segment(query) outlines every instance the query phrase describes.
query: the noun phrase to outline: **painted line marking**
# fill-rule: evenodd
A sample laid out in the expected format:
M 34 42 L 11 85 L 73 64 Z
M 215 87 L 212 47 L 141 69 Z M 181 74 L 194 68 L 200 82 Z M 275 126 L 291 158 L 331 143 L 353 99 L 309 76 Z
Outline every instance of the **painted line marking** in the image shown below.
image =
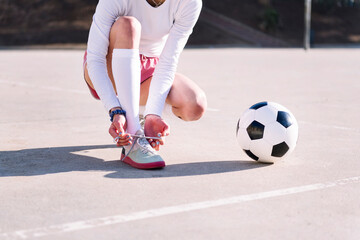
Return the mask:
M 321 124 L 315 123 L 304 121 L 298 121 L 298 123 L 302 124 L 311 125 L 317 127 L 330 128 L 342 130 L 353 131 L 358 132 L 359 130 L 360 129 L 347 127 L 335 125 Z
M 73 222 L 50 226 L 4 233 L 0 233 L 0 238 L 7 239 L 23 239 L 46 236 L 94 228 L 128 222 L 141 220 L 163 216 L 199 210 L 251 201 L 282 196 L 330 188 L 360 182 L 360 176 L 355 177 L 346 178 L 330 182 L 320 183 L 270 191 L 232 197 L 215 200 L 206 201 L 180 205 L 160 208 L 126 214 L 105 217 Z

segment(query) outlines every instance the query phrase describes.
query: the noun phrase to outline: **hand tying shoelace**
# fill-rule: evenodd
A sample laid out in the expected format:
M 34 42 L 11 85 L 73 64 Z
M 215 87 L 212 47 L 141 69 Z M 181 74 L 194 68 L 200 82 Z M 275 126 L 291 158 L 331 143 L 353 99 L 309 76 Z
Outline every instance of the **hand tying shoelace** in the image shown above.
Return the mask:
M 134 134 L 130 134 L 130 136 L 136 139 L 132 144 L 132 145 L 128 152 L 125 154 L 124 155 L 121 160 L 122 161 L 131 153 L 133 149 L 136 144 L 136 142 L 139 147 L 141 152 L 142 152 L 145 154 L 150 153 L 155 154 L 155 152 L 146 139 L 154 139 L 159 140 L 162 138 L 158 137 L 151 137 L 143 135 Z M 119 141 L 120 137 L 119 135 L 118 137 L 114 138 L 114 142 L 116 143 Z M 125 149 L 123 146 L 123 153 Z
M 137 140 L 139 147 L 140 145 L 140 150 L 144 153 L 146 154 L 150 152 L 151 153 L 155 154 L 155 150 L 148 144 L 148 142 L 145 137 L 139 137 Z
M 159 137 L 154 137 L 144 136 L 132 134 L 128 134 L 132 137 L 135 137 L 148 139 L 152 139 L 161 140 L 161 138 Z M 114 142 L 117 143 L 119 141 L 120 137 L 119 135 L 118 137 L 114 138 Z

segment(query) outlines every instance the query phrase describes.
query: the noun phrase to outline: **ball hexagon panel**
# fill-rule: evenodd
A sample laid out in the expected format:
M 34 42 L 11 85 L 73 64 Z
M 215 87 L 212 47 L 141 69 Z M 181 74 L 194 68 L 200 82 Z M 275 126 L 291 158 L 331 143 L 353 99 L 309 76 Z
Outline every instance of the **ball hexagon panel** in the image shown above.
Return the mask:
M 286 128 L 285 128 L 280 124 L 278 122 L 274 122 L 271 124 L 269 124 L 265 126 L 264 135 L 263 139 L 269 143 L 269 144 L 274 145 L 284 141 L 285 140 L 286 132 Z
M 237 123 L 236 132 L 236 136 L 238 136 L 238 133 L 240 126 L 239 127 L 240 122 L 240 118 Z
M 257 103 L 251 106 L 250 109 L 252 109 L 256 110 L 260 108 L 268 105 L 268 103 L 266 102 L 261 102 Z
M 284 142 L 277 144 L 273 146 L 271 154 L 272 157 L 276 157 L 280 158 L 284 156 L 288 151 L 289 150 L 289 146 Z
M 255 140 L 263 138 L 264 132 L 264 130 L 265 126 L 257 121 L 253 121 L 246 129 L 247 132 L 251 140 Z
M 245 150 L 244 148 L 244 151 L 248 156 L 254 160 L 258 161 L 260 159 L 258 157 L 249 150 Z
M 275 109 L 269 106 L 265 106 L 255 111 L 255 119 L 266 126 L 266 125 L 276 121 L 276 119 L 278 111 Z
M 282 111 L 278 111 L 276 121 L 278 122 L 286 128 L 290 127 L 292 125 L 294 121 L 290 114 L 287 112 Z

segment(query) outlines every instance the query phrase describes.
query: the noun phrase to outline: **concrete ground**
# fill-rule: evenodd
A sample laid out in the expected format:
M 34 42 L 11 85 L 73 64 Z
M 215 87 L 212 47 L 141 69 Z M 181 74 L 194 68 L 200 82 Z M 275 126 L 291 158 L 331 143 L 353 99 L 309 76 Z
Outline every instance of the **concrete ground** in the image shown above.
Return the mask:
M 101 103 L 92 99 L 82 78 L 82 50 L 0 50 L 0 239 L 235 239 L 360 239 L 360 97 L 360 49 L 321 49 L 305 52 L 300 49 L 253 49 L 231 48 L 226 49 L 188 49 L 182 54 L 178 70 L 195 80 L 207 93 L 209 109 L 200 121 L 186 123 L 170 117 L 171 134 L 160 152 L 168 165 L 164 170 L 144 171 L 131 168 L 119 161 L 120 149 L 115 147 L 107 131 L 110 122 Z M 299 139 L 295 151 L 286 159 L 271 165 L 258 163 L 248 158 L 238 146 L 235 136 L 236 123 L 242 112 L 251 105 L 264 100 L 278 102 L 291 110 L 299 122 Z

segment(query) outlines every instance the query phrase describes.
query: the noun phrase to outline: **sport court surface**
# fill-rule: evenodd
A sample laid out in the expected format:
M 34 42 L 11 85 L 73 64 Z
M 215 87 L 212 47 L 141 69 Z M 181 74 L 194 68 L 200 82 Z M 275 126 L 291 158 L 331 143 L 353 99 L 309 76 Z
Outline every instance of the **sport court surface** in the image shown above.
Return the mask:
M 92 99 L 82 78 L 82 50 L 0 50 L 0 239 L 360 239 L 360 112 L 359 96 L 360 84 L 360 49 L 317 49 L 306 52 L 300 49 L 254 49 L 230 48 L 226 49 L 186 49 L 182 55 L 178 70 L 195 80 L 207 92 L 209 109 L 199 122 L 185 123 L 170 116 L 171 133 L 160 153 L 168 163 L 164 170 L 144 171 L 131 168 L 119 161 L 120 149 L 115 148 L 107 131 L 109 120 L 101 103 Z M 273 165 L 261 164 L 249 159 L 238 146 L 235 137 L 236 123 L 242 112 L 251 105 L 264 100 L 278 102 L 291 110 L 300 124 L 298 146 L 290 157 Z

